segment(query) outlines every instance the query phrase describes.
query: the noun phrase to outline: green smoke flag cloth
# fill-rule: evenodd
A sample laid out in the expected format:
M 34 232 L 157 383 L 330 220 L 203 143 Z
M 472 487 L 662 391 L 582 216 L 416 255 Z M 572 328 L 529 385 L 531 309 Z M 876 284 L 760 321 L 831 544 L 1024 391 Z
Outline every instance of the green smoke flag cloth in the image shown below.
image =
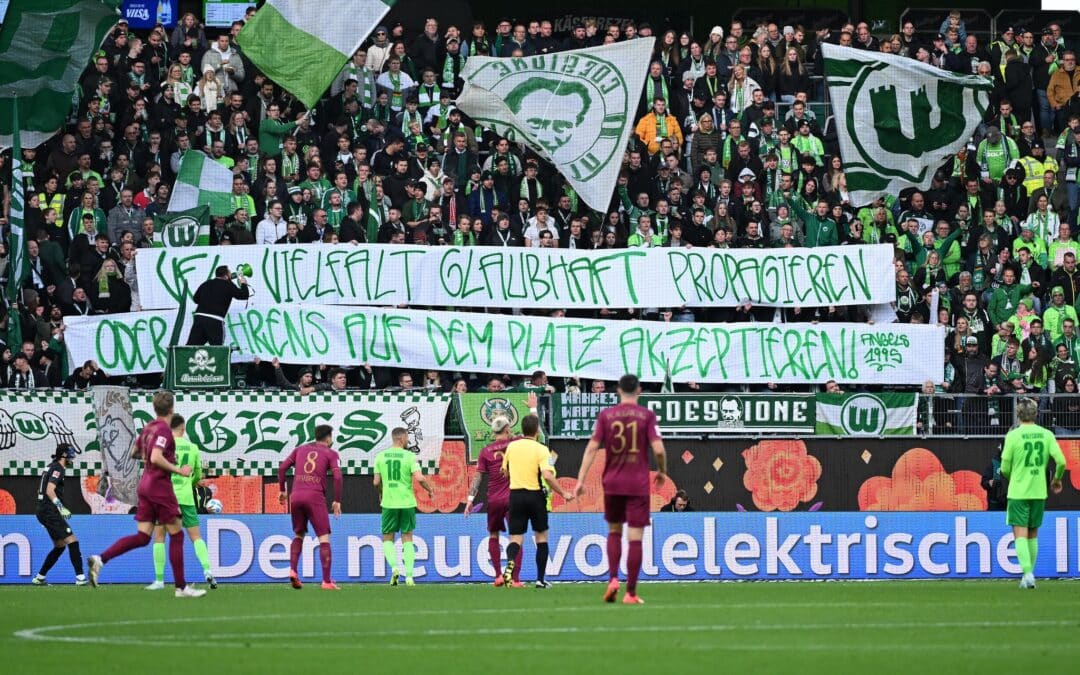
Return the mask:
M 13 106 L 8 102 L 13 97 L 19 99 L 19 108 L 27 115 L 20 120 L 23 146 L 36 147 L 57 133 L 65 123 L 78 89 L 78 79 L 90 58 L 118 18 L 115 9 L 98 0 L 12 0 L 0 33 L 0 148 L 13 145 L 13 130 L 18 129 Z
M 470 57 L 461 73 L 464 85 L 456 105 L 480 125 L 492 128 L 500 135 L 527 146 L 552 162 L 589 206 L 600 211 L 606 210 L 612 196 L 644 83 L 655 40 L 637 39 L 622 43 L 523 58 Z
M 209 206 L 211 216 L 232 216 L 232 206 L 230 198 L 233 176 L 232 171 L 200 151 L 188 150 L 181 159 L 177 178 L 166 212 L 173 213 L 190 210 L 200 206 Z
M 909 187 L 929 188 L 935 171 L 965 145 L 975 131 L 987 108 L 993 83 L 990 79 L 947 72 L 908 58 L 826 44 L 822 45 L 826 77 L 847 184 L 853 204 L 862 205 Z
M 21 157 L 21 144 L 18 112 L 19 100 L 15 98 L 11 100 L 12 140 L 12 179 L 9 218 L 10 229 L 8 275 L 6 294 L 8 308 L 8 324 L 6 340 L 7 346 L 14 351 L 22 344 L 21 320 L 17 305 L 20 299 L 21 282 L 27 273 L 24 227 L 24 192 L 23 163 Z
M 154 230 L 157 235 L 154 241 L 154 247 L 174 247 L 205 246 L 210 244 L 209 230 L 210 208 L 207 204 L 196 208 L 176 213 L 167 213 L 154 217 Z
M 917 408 L 917 397 L 915 393 L 847 394 L 833 394 L 817 393 L 816 398 L 816 435 L 863 436 L 914 435 L 916 430 Z
M 238 35 L 237 40 L 245 55 L 268 77 L 288 91 L 309 108 L 313 107 L 360 45 L 384 17 L 397 0 L 268 0 Z

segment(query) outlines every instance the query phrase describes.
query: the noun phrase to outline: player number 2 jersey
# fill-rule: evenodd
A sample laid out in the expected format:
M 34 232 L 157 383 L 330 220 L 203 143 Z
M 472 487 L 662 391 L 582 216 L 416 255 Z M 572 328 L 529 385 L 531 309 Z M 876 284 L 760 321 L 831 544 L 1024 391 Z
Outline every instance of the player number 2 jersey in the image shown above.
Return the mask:
M 649 455 L 652 441 L 660 438 L 656 414 L 642 406 L 631 404 L 620 404 L 602 411 L 598 417 L 592 439 L 598 442 L 605 452 L 605 463 L 602 481 L 605 494 L 635 496 L 648 495 L 650 491 L 649 480 Z
M 375 472 L 380 476 L 382 487 L 381 507 L 385 509 L 415 508 L 417 504 L 413 486 L 413 475 L 419 471 L 419 466 L 415 454 L 407 449 L 399 448 L 391 448 L 384 451 L 377 456 L 375 464 Z

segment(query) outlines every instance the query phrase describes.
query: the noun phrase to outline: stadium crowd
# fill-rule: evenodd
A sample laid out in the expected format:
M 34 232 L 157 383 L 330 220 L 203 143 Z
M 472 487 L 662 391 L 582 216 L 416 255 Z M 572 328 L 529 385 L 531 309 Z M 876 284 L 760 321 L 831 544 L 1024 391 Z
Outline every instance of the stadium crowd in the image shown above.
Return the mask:
M 415 36 L 399 24 L 377 27 L 312 111 L 304 108 L 254 67 L 235 42 L 243 21 L 214 36 L 190 13 L 173 28 L 137 33 L 120 21 L 82 75 L 67 129 L 38 148 L 24 148 L 29 268 L 21 306 L 24 343 L 4 350 L 1 379 L 8 388 L 59 386 L 65 382 L 64 316 L 140 311 L 134 260 L 139 249 L 155 245 L 154 216 L 165 212 L 182 153 L 199 149 L 234 172 L 231 216 L 212 219 L 211 245 L 357 243 L 585 248 L 686 246 L 752 248 L 890 243 L 895 246 L 896 320 L 947 324 L 945 381 L 925 384 L 927 391 L 978 394 L 1031 391 L 1075 392 L 1080 349 L 1078 330 L 1077 211 L 1080 198 L 1080 77 L 1075 52 L 1058 25 L 1005 27 L 989 44 L 968 33 L 958 12 L 952 12 L 935 35 L 919 35 L 908 21 L 897 35 L 873 35 L 865 22 L 826 26 L 768 24 L 715 26 L 704 36 L 648 25 L 579 23 L 561 38 L 544 18 L 446 26 L 431 18 Z M 658 39 L 616 191 L 604 213 L 589 209 L 550 163 L 475 123 L 454 106 L 463 65 L 473 55 L 526 56 L 653 36 Z M 967 147 L 938 170 L 929 191 L 906 190 L 871 204 L 851 203 L 820 77 L 824 42 L 913 58 L 950 71 L 992 78 L 995 90 L 986 117 Z M 867 321 L 870 308 L 806 307 L 781 311 L 745 304 L 735 308 L 612 308 L 584 314 L 603 318 L 678 321 Z M 314 364 L 303 373 L 256 362 L 248 381 L 292 386 L 292 379 L 310 378 L 307 386 L 402 386 L 405 379 L 482 389 L 516 381 L 457 373 L 384 373 Z M 108 377 L 88 363 L 66 380 L 69 387 Z

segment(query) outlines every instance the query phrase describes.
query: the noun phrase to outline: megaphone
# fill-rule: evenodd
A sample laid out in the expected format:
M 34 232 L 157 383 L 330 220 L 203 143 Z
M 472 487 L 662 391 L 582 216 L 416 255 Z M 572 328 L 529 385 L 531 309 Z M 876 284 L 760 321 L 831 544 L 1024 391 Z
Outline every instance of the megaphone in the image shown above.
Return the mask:
M 230 276 L 230 280 L 236 280 L 238 276 L 251 277 L 253 273 L 253 269 L 250 264 L 243 263 L 238 266 L 237 272 L 232 273 Z

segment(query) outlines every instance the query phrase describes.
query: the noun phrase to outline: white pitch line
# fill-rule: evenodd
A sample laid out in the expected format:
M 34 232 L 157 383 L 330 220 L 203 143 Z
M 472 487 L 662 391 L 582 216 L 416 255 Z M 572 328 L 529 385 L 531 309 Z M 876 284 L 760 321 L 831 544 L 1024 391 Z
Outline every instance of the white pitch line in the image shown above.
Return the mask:
M 349 632 L 299 632 L 210 634 L 200 637 L 219 648 L 248 648 L 253 638 L 275 640 L 262 646 L 356 649 L 369 647 L 373 639 L 405 636 L 437 638 L 442 637 L 475 637 L 532 634 L 540 635 L 575 634 L 602 634 L 672 632 L 678 633 L 769 632 L 911 628 L 985 629 L 1027 627 L 1074 627 L 1080 625 L 1078 620 L 1043 620 L 1033 621 L 878 622 L 816 624 L 722 624 L 681 626 L 571 627 L 543 627 L 521 628 L 483 627 L 463 629 L 426 629 Z M 174 644 L 172 640 L 117 636 L 78 636 L 49 634 L 92 627 L 96 629 L 144 624 L 167 625 L 171 624 L 285 619 L 370 616 L 376 613 L 359 612 L 312 615 L 281 614 L 277 615 L 201 617 L 188 617 L 167 619 L 115 621 L 47 626 L 21 630 L 14 633 L 15 637 L 28 640 L 88 644 L 109 644 L 121 646 L 162 646 Z M 775 650 L 776 645 L 717 645 L 701 646 L 701 651 Z M 317 644 L 294 643 L 287 639 L 299 637 L 339 638 L 355 636 L 348 644 L 323 643 Z M 798 650 L 825 651 L 842 647 L 822 643 L 816 646 L 786 646 Z M 551 608 L 565 611 L 611 610 L 602 606 Z M 943 644 L 932 648 L 940 650 L 962 650 L 970 647 L 962 644 Z M 537 608 L 515 608 L 519 611 L 537 612 Z M 894 645 L 899 649 L 911 646 Z M 875 643 L 874 648 L 886 648 Z M 388 646 L 379 642 L 378 647 Z

